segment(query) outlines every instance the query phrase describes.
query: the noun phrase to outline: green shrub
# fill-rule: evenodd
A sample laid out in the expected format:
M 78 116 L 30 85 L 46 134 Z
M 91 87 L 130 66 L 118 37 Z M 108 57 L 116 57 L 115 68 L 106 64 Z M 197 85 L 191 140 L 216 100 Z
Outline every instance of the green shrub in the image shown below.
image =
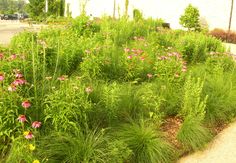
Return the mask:
M 60 86 L 61 87 L 57 90 L 52 91 L 52 93 L 47 95 L 44 101 L 44 106 L 45 124 L 46 124 L 57 131 L 69 131 L 73 132 L 75 130 L 87 129 L 88 127 L 88 123 L 87 114 L 90 110 L 92 106 L 88 100 L 88 95 L 86 92 L 86 87 L 82 85 L 79 81 L 74 83 L 69 81 L 66 81 L 67 79 L 65 81 L 61 81 Z
M 205 114 L 205 121 L 211 124 L 220 123 L 225 121 L 230 120 L 234 117 L 235 113 L 235 105 L 236 107 L 235 100 L 236 96 L 235 95 L 235 90 L 236 90 L 234 82 L 236 78 L 235 77 L 235 62 L 230 57 L 223 55 L 213 56 L 207 59 L 206 64 L 202 65 L 194 66 L 192 69 L 193 75 L 197 77 L 205 77 L 205 82 L 202 91 L 202 93 L 205 97 L 207 94 L 208 98 L 206 103 Z
M 220 41 L 213 38 L 214 37 L 209 37 L 202 34 L 194 33 L 188 33 L 190 34 L 186 34 L 179 38 L 176 43 L 177 48 L 182 54 L 184 59 L 189 63 L 197 63 L 205 61 L 207 57 L 207 53 L 213 51 L 225 52 L 224 51 L 225 49 Z
M 137 9 L 134 9 L 133 12 L 133 17 L 134 21 L 138 22 L 139 20 L 143 20 L 143 14 L 141 13 L 142 12 Z
M 82 15 L 77 17 L 73 20 L 72 21 L 72 28 L 76 35 L 79 36 L 83 35 L 85 36 L 89 36 L 94 33 L 99 32 L 100 28 L 100 26 L 95 24 L 94 22 L 90 21 L 89 22 L 89 17 L 82 14 Z
M 163 100 L 160 107 L 161 112 L 168 116 L 176 116 L 180 111 L 182 106 L 182 102 L 183 86 L 181 82 L 177 84 L 178 83 L 173 83 L 163 82 L 159 83 L 157 82 L 155 83 L 159 85 L 157 88 L 158 92 L 159 92 L 161 97 L 163 98 Z
M 12 142 L 10 152 L 9 150 L 9 154 L 6 159 L 6 163 L 11 163 L 28 162 L 33 162 L 34 160 L 38 160 L 36 153 L 30 149 L 30 146 L 35 146 L 26 140 L 22 137 L 18 137 Z

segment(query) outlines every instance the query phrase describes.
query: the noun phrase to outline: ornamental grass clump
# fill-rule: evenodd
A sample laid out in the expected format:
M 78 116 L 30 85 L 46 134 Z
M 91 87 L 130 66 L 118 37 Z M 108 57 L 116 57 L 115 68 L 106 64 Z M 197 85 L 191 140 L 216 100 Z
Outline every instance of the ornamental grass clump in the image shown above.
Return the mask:
M 157 132 L 155 128 L 150 124 L 140 121 L 142 122 L 121 125 L 120 129 L 116 132 L 120 140 L 124 141 L 132 151 L 133 155 L 131 155 L 130 162 L 135 163 L 155 163 L 170 162 L 174 160 L 175 158 L 175 153 L 172 147 L 162 138 L 161 134 Z

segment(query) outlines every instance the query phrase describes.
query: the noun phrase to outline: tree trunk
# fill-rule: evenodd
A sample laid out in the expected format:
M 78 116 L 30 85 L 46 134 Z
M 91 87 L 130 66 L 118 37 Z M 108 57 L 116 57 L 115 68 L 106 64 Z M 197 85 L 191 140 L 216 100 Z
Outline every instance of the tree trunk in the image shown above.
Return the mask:
M 230 14 L 229 23 L 227 35 L 226 41 L 228 41 L 231 28 L 232 17 L 234 4 L 234 0 L 231 0 L 231 7 Z

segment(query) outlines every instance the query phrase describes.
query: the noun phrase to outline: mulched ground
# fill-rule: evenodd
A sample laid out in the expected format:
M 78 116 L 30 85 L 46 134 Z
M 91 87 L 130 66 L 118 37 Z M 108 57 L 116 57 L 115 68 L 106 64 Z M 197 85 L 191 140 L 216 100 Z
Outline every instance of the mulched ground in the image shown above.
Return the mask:
M 180 142 L 178 142 L 177 138 L 177 134 L 183 122 L 183 119 L 179 117 L 173 116 L 171 117 L 166 118 L 161 126 L 161 130 L 164 134 L 164 137 L 173 145 L 178 149 L 181 149 L 182 147 Z M 220 133 L 223 129 L 227 128 L 228 124 L 224 123 L 219 123 L 212 127 L 208 127 L 214 136 Z
M 161 131 L 165 132 L 164 133 L 165 138 L 172 144 L 177 148 L 181 148 L 181 145 L 176 138 L 177 137 L 177 133 L 180 128 L 182 123 L 183 123 L 183 119 L 180 118 L 180 117 L 172 116 L 174 117 L 170 117 L 166 118 L 164 122 L 161 127 Z

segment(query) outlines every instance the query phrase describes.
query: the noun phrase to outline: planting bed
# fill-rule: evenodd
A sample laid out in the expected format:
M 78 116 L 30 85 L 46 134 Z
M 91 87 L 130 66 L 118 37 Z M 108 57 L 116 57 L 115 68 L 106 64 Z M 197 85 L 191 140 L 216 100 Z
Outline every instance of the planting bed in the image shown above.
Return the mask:
M 131 21 L 124 18 L 117 20 L 105 17 L 98 21 L 91 21 L 85 16 L 81 16 L 60 28 L 52 27 L 44 29 L 37 33 L 25 31 L 14 37 L 8 47 L 0 47 L 0 161 L 10 163 L 19 162 L 59 162 L 76 163 L 99 162 L 118 163 L 122 162 L 137 163 L 163 163 L 174 162 L 182 155 L 204 148 L 222 128 L 236 116 L 236 83 L 235 62 L 230 54 L 225 52 L 225 48 L 221 41 L 199 32 L 189 32 L 178 30 L 161 29 L 162 20 L 142 19 Z

